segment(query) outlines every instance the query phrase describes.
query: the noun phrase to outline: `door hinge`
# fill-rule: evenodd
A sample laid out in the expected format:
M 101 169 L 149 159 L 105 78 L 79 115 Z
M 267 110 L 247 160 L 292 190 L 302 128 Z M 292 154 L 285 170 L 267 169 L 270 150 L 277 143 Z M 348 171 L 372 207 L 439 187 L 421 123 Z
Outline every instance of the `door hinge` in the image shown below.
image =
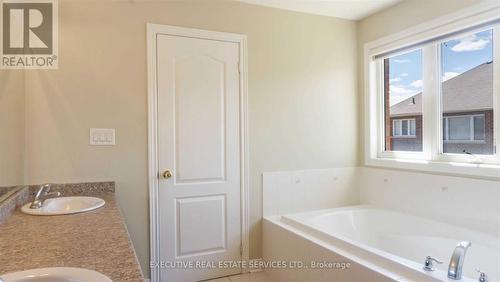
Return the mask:
M 241 74 L 241 70 L 240 61 L 238 61 L 238 73 Z
M 244 245 L 240 244 L 240 255 L 243 255 L 243 246 Z

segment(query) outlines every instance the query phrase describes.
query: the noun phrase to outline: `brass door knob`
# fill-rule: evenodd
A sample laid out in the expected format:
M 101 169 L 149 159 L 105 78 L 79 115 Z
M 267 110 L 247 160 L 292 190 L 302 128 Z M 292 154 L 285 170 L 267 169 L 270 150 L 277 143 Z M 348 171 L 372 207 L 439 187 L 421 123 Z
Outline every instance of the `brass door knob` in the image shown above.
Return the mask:
M 163 173 L 163 178 L 167 179 L 172 177 L 172 172 L 169 170 L 165 170 Z

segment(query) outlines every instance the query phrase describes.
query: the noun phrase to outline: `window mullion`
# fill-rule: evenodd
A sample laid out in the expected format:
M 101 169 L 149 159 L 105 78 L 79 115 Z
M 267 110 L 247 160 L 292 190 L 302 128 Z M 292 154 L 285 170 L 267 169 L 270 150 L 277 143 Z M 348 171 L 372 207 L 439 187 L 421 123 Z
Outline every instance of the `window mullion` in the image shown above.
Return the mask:
M 447 116 L 445 119 L 446 124 L 445 125 L 445 140 L 449 140 L 449 119 Z
M 408 123 L 408 136 L 411 136 L 412 128 L 411 121 L 409 118 Z
M 474 139 L 474 116 L 470 116 L 469 120 L 470 126 L 469 140 L 473 141 Z
M 439 66 L 439 57 L 437 44 L 432 44 L 423 48 L 423 94 L 422 98 L 423 102 L 422 130 L 423 134 L 423 151 L 426 159 L 435 159 L 439 154 L 439 140 L 441 127 L 439 124 L 439 79 L 440 75 Z
M 493 30 L 493 49 L 494 47 L 493 62 L 494 66 L 493 73 L 494 77 L 493 81 L 494 89 L 494 103 L 493 107 L 494 121 L 494 137 L 496 156 L 498 161 L 500 161 L 500 25 L 497 25 Z M 486 115 L 485 117 L 485 136 L 486 134 Z
M 375 98 L 377 115 L 377 132 L 376 130 L 377 136 L 377 140 L 376 144 L 377 150 L 377 156 L 378 156 L 385 151 L 385 131 L 384 106 L 384 87 L 383 82 L 384 74 L 383 61 L 381 60 L 376 62 L 373 66 L 376 71 L 375 76 L 376 82 L 374 86 L 377 94 Z

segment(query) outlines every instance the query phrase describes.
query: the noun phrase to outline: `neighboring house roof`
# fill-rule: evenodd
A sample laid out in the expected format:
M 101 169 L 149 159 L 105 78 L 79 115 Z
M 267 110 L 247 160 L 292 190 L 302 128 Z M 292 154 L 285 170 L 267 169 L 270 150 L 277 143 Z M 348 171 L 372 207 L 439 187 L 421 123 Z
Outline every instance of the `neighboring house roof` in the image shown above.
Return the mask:
M 493 63 L 489 62 L 480 65 L 442 83 L 443 112 L 447 113 L 460 112 L 467 112 L 493 109 Z M 419 93 L 399 103 L 391 106 L 390 111 L 391 116 L 400 116 L 421 115 L 422 105 L 422 93 Z

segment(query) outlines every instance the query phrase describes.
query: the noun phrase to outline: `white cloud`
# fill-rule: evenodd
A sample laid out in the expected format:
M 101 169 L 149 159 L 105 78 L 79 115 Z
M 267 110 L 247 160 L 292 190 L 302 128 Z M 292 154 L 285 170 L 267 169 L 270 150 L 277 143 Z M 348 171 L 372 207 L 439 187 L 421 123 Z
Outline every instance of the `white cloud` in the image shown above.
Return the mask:
M 401 77 L 397 77 L 390 79 L 390 83 L 398 82 L 401 81 Z
M 460 73 L 454 72 L 445 72 L 442 78 L 443 81 L 446 81 L 459 75 L 460 75 Z
M 421 88 L 423 85 L 423 81 L 421 80 L 415 80 L 417 81 L 413 81 L 410 85 L 415 88 Z
M 404 86 L 399 86 L 391 85 L 390 88 L 391 95 L 394 94 L 411 94 L 415 92 L 414 90 L 409 89 L 402 87 Z
M 409 59 L 394 59 L 394 62 L 397 63 L 409 63 L 412 61 Z
M 459 43 L 452 47 L 451 50 L 455 52 L 464 52 L 481 50 L 485 48 L 486 46 L 490 41 L 489 39 L 482 38 L 478 38 L 476 35 L 473 35 L 469 36 L 459 40 Z
M 402 73 L 401 72 L 400 77 L 405 77 L 409 75 L 408 73 Z
M 416 94 L 416 90 L 408 89 L 402 86 L 397 86 L 391 85 L 390 88 L 390 105 L 392 106 Z

